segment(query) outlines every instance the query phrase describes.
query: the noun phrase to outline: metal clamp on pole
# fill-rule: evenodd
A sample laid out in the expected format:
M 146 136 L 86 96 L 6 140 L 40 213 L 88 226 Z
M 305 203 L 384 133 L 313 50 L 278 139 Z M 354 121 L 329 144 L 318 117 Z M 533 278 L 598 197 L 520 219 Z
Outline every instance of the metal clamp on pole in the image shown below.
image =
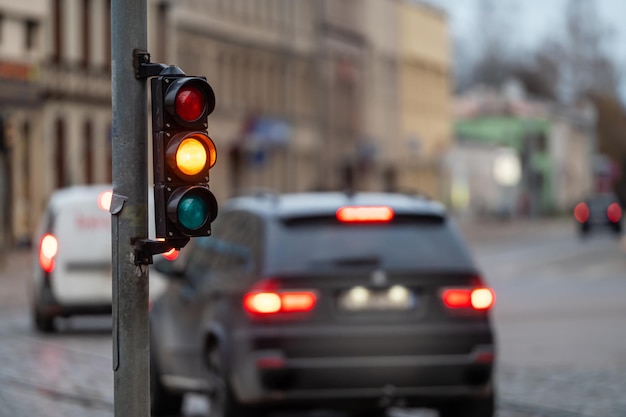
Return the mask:
M 150 53 L 144 50 L 133 50 L 133 60 L 135 71 L 135 79 L 144 79 L 161 75 L 186 75 L 179 67 L 172 65 L 168 65 L 161 63 L 154 63 L 150 62 Z

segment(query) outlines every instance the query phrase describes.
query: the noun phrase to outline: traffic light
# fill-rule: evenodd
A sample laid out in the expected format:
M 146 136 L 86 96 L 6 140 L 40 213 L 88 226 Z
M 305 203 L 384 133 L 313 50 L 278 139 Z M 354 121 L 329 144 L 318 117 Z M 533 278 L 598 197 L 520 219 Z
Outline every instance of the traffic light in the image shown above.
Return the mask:
M 216 151 L 214 143 L 207 133 L 207 117 L 215 109 L 215 96 L 213 90 L 204 77 L 195 77 L 175 74 L 159 76 L 151 80 L 152 104 L 153 160 L 156 234 L 157 238 L 173 239 L 211 235 L 211 222 L 217 217 L 217 202 L 209 187 L 209 171 L 216 161 Z

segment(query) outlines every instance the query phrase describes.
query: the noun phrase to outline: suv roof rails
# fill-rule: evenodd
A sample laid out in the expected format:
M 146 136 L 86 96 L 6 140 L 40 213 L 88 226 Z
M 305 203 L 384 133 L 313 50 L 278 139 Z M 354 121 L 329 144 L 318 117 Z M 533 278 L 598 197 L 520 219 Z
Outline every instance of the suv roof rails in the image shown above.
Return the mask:
M 259 187 L 257 188 L 251 188 L 241 189 L 234 192 L 233 197 L 241 197 L 248 196 L 260 198 L 271 198 L 276 201 L 278 200 L 279 194 L 276 190 L 268 188 Z
M 422 192 L 418 190 L 412 189 L 403 188 L 396 191 L 397 193 L 402 194 L 413 197 L 428 200 L 432 200 L 432 199 L 429 195 Z

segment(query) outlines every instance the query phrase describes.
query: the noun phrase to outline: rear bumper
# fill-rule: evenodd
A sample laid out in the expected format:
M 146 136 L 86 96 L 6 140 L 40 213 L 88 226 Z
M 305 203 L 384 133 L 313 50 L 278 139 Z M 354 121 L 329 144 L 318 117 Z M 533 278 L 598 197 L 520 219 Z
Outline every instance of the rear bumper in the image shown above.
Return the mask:
M 80 315 L 108 315 L 112 314 L 112 304 L 77 304 L 71 305 L 51 304 L 39 305 L 39 311 L 48 316 L 57 316 L 66 317 Z
M 78 315 L 108 315 L 112 314 L 112 302 L 74 303 L 60 303 L 53 293 L 49 285 L 42 285 L 39 295 L 36 299 L 36 307 L 39 313 L 49 317 L 66 317 Z
M 315 404 L 333 404 L 358 400 L 380 405 L 380 401 L 396 399 L 407 405 L 426 405 L 439 399 L 452 398 L 485 397 L 491 393 L 491 382 L 495 353 L 491 331 L 487 324 L 476 326 L 449 325 L 443 330 L 421 329 L 414 326 L 387 328 L 379 338 L 394 347 L 381 355 L 355 346 L 353 355 L 347 355 L 345 349 L 337 348 L 341 355 L 332 356 L 327 346 L 328 332 L 307 331 L 305 335 L 296 331 L 309 347 L 303 357 L 288 347 L 289 341 L 296 337 L 293 332 L 271 329 L 263 329 L 252 332 L 237 332 L 233 341 L 231 363 L 231 383 L 239 399 L 246 403 L 258 403 L 277 402 L 296 405 Z M 337 346 L 347 346 L 353 339 L 358 345 L 362 333 L 347 330 L 334 335 Z M 395 343 L 405 342 L 409 336 L 424 342 L 413 347 L 413 351 Z M 261 341 L 269 336 L 276 345 L 271 349 L 259 349 L 254 346 L 267 345 Z M 439 344 L 442 337 L 454 345 L 455 334 L 459 345 L 443 347 Z M 315 356 L 315 346 L 319 341 L 325 348 L 322 355 Z M 281 347 L 281 340 L 285 343 L 286 347 Z M 368 329 L 375 332 L 382 329 Z

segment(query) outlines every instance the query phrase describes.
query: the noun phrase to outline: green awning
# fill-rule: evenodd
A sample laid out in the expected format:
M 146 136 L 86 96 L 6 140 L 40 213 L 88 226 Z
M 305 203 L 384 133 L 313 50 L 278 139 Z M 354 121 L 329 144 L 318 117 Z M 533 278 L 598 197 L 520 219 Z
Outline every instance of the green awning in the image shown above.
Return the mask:
M 543 119 L 523 119 L 511 117 L 485 117 L 483 118 L 478 118 L 459 120 L 455 123 L 455 133 L 458 140 L 462 142 L 482 142 L 488 144 L 505 146 L 514 148 L 521 152 L 523 146 L 523 142 L 525 137 L 531 134 L 543 134 L 548 135 L 550 127 L 550 121 Z

